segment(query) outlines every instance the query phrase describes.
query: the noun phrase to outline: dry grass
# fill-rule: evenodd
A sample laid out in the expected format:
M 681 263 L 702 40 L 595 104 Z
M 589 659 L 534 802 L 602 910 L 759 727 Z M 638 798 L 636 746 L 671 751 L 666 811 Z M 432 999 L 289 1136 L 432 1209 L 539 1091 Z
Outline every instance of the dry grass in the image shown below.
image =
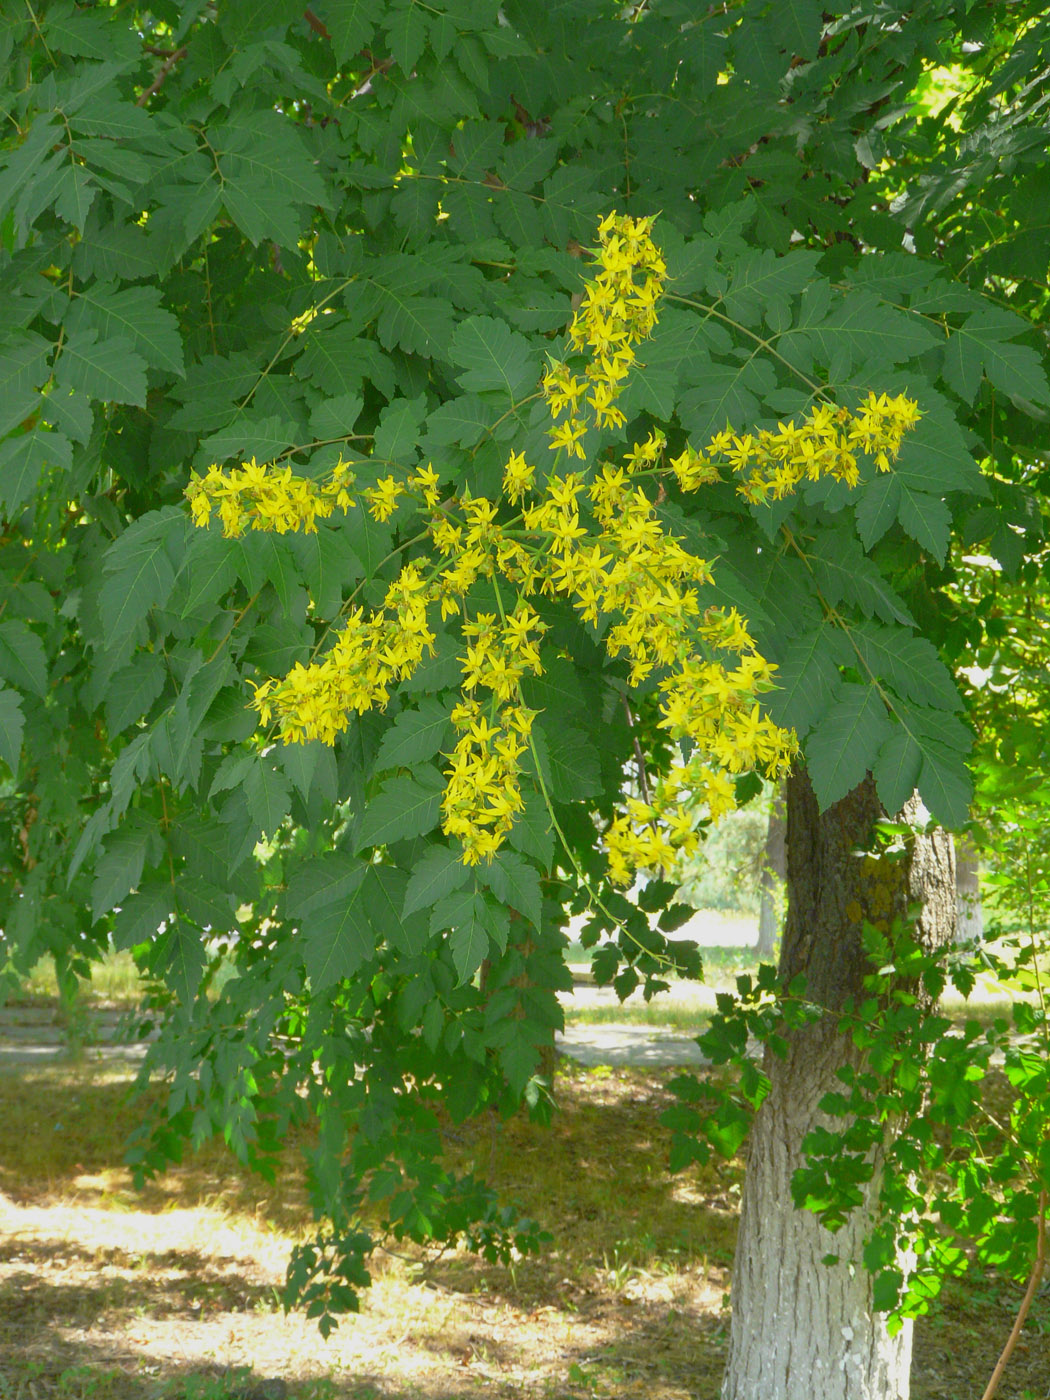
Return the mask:
M 727 1293 L 742 1164 L 672 1177 L 666 1172 L 666 1137 L 658 1123 L 670 1071 L 585 1071 L 570 1066 L 559 1078 L 560 1114 L 549 1132 L 522 1121 L 481 1123 L 449 1137 L 450 1155 L 476 1164 L 554 1233 L 557 1244 L 545 1255 L 507 1270 L 458 1254 L 432 1264 L 380 1255 L 364 1309 L 325 1343 L 304 1318 L 284 1316 L 275 1302 L 288 1247 L 309 1228 L 297 1152 L 291 1146 L 277 1187 L 246 1178 L 219 1149 L 208 1147 L 136 1195 L 119 1160 L 119 1141 L 137 1119 L 124 1071 L 114 1066 L 68 1064 L 0 1074 L 0 1400 L 220 1400 L 278 1376 L 297 1400 L 578 1400 L 716 1400 L 724 1356 Z M 959 1400 L 980 1394 L 1018 1303 L 1019 1289 L 957 1286 L 918 1331 L 914 1400 Z M 1000 1400 L 1044 1400 L 1050 1387 L 1050 1305 L 1042 1299 L 1000 1393 Z

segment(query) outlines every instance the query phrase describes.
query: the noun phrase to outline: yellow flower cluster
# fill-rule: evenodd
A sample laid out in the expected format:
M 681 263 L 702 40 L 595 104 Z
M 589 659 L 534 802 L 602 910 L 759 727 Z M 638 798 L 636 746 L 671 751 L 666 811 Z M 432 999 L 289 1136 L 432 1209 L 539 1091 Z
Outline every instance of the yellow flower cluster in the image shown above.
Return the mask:
M 611 878 L 626 883 L 637 868 L 668 871 L 698 844 L 701 826 L 735 807 L 734 776 L 754 769 L 772 777 L 785 772 L 797 750 L 796 735 L 775 725 L 761 707 L 775 670 L 759 653 L 738 611 L 702 606 L 698 589 L 713 582 L 710 567 L 664 528 L 645 483 L 671 472 L 684 492 L 720 479 L 723 465 L 742 478 L 738 489 L 751 501 L 780 498 L 800 482 L 828 475 L 851 483 L 857 479 L 857 453 L 867 453 L 886 469 L 919 413 L 908 399 L 869 395 L 857 413 L 822 404 L 800 422 L 753 434 L 718 433 L 701 452 L 688 445 L 668 462 L 666 436 L 658 429 L 613 462 L 544 477 L 517 451 L 505 463 L 500 498 L 442 491 L 439 473 L 429 464 L 399 482 L 392 474 L 357 492 L 375 519 L 385 520 L 410 496 L 426 520 L 427 562 L 406 564 L 374 614 L 354 607 L 323 658 L 260 686 L 254 699 L 264 721 L 277 720 L 284 741 L 335 740 L 353 713 L 383 706 L 434 645 L 431 617 L 460 617 L 462 694 L 451 715 L 457 738 L 446 769 L 442 827 L 470 865 L 494 856 L 523 806 L 519 779 L 535 716 L 522 701 L 522 680 L 542 673 L 545 625 L 535 607 L 541 599 L 562 599 L 600 632 L 607 655 L 625 664 L 631 687 L 656 680 L 661 725 L 689 756 L 668 774 L 654 776 L 643 798 L 629 798 L 603 834 Z M 610 216 L 600 224 L 596 269 L 569 331 L 570 349 L 589 352 L 586 367 L 578 374 L 554 360 L 542 382 L 553 422 L 551 446 L 578 460 L 589 425 L 622 426 L 615 402 L 635 361 L 635 347 L 652 331 L 667 269 L 651 237 L 652 220 Z M 253 462 L 227 474 L 215 467 L 188 490 L 195 522 L 207 525 L 214 500 L 227 533 L 238 534 L 246 522 L 263 529 L 313 528 L 317 517 L 348 506 L 351 477 L 343 463 L 319 489 L 284 470 L 269 474 Z M 469 596 L 480 580 L 498 606 L 479 612 Z M 502 589 L 509 585 L 514 602 L 505 609 Z
M 906 397 L 869 394 L 856 415 L 847 408 L 824 403 L 815 407 L 800 423 L 780 423 L 775 431 L 763 430 L 753 434 L 734 435 L 727 430 L 714 436 L 703 455 L 685 451 L 682 469 L 675 468 L 682 484 L 715 465 L 711 459 L 721 457 L 744 480 L 737 490 L 750 502 L 778 500 L 794 491 L 800 482 L 829 476 L 854 488 L 859 482 L 858 450 L 873 456 L 879 470 L 888 471 L 899 452 L 904 435 L 921 417 L 917 405 Z
M 624 414 L 615 404 L 635 362 L 635 345 L 647 337 L 656 324 L 657 306 L 667 274 L 666 263 L 651 237 L 653 217 L 635 219 L 610 213 L 599 225 L 599 247 L 595 263 L 599 270 L 591 280 L 570 325 L 568 338 L 571 349 L 590 352 L 586 368 L 577 376 L 564 362 L 553 359 L 543 381 L 543 390 L 555 424 L 550 433 L 552 450 L 562 449 L 583 461 L 586 455 L 582 441 L 592 421 L 600 427 L 621 428 L 625 422 Z
M 316 738 L 330 744 L 347 728 L 350 714 L 386 706 L 391 686 L 411 675 L 427 652 L 433 653 L 434 635 L 428 623 L 428 588 L 417 564 L 407 565 L 387 590 L 382 611 L 367 616 L 360 607 L 353 609 L 337 636 L 335 644 L 322 660 L 305 666 L 298 662 L 283 680 L 269 680 L 257 687 L 254 702 L 265 724 L 278 717 L 283 742 L 305 742 Z
M 240 537 L 246 525 L 253 530 L 285 532 L 301 529 L 309 533 L 316 531 L 316 519 L 330 517 L 336 508 L 346 511 L 355 505 L 349 493 L 356 479 L 348 464 L 341 460 L 326 480 L 319 484 L 294 474 L 291 468 L 258 465 L 254 457 L 228 472 L 214 463 L 203 477 L 194 472 L 186 493 L 195 525 L 207 527 L 213 507 L 217 509 L 226 537 Z

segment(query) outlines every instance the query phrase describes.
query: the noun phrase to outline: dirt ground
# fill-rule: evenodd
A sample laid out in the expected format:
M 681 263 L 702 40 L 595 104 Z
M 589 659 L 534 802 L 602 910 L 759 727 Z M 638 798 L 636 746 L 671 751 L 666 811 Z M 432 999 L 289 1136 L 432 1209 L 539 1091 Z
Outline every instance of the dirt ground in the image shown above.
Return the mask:
M 277 1299 L 289 1247 L 310 1228 L 295 1145 L 275 1188 L 240 1174 L 219 1148 L 210 1146 L 136 1194 L 120 1161 L 120 1143 L 136 1118 L 126 1065 L 83 1061 L 23 1067 L 0 1074 L 0 1400 L 164 1400 L 220 1400 L 235 1396 L 262 1400 L 576 1400 L 716 1400 L 724 1362 L 731 1260 L 743 1163 L 670 1176 L 666 1167 L 666 1135 L 658 1123 L 671 1070 L 566 1067 L 559 1079 L 560 1112 L 549 1131 L 518 1121 L 481 1124 L 449 1136 L 449 1153 L 480 1168 L 554 1233 L 555 1243 L 543 1256 L 500 1269 L 461 1253 L 433 1261 L 381 1253 L 373 1259 L 375 1281 L 361 1308 L 326 1342 L 303 1316 L 283 1314 Z M 952 1290 L 918 1326 L 913 1386 L 914 1400 L 962 1400 L 980 1396 L 1016 1311 L 1019 1288 L 978 1280 Z M 1050 1390 L 1050 1299 L 1040 1299 L 1000 1391 L 1000 1400 L 1046 1400 Z

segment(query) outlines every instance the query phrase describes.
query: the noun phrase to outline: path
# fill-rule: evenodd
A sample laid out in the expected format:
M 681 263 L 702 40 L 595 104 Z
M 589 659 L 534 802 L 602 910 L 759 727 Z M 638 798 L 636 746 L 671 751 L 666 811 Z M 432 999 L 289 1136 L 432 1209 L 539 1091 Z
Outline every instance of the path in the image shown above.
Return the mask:
M 555 1039 L 559 1050 L 585 1066 L 636 1066 L 649 1067 L 699 1064 L 704 1061 L 696 1042 L 681 1033 L 649 1025 L 574 1023 Z M 0 1069 L 55 1062 L 68 1053 L 69 1039 L 53 1008 L 42 1006 L 0 1006 Z M 88 1061 L 138 1064 L 145 1054 L 146 1042 L 127 1042 L 119 1039 L 123 1013 L 109 1010 L 93 1010 L 85 1014 L 81 1055 Z M 610 989 L 577 988 L 577 995 L 593 1001 L 616 1000 Z

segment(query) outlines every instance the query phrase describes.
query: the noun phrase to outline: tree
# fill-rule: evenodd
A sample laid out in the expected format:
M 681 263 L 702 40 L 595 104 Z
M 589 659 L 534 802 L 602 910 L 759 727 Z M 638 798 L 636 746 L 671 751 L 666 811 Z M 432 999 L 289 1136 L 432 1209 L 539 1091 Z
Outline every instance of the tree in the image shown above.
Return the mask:
M 803 1140 L 822 1121 L 821 1102 L 840 1085 L 843 1066 L 864 1067 L 868 1056 L 841 1032 L 834 1013 L 789 1033 L 784 1057 L 766 1052 L 770 1089 L 753 1123 L 733 1281 L 733 1315 L 725 1400 L 753 1400 L 773 1394 L 791 1400 L 813 1394 L 855 1400 L 907 1394 L 911 1359 L 911 1323 L 895 1331 L 875 1308 L 873 1274 L 847 1264 L 860 1259 L 879 1214 L 883 1141 L 873 1148 L 872 1172 L 858 1186 L 861 1198 L 841 1231 L 834 1234 L 811 1211 L 781 1211 L 778 1202 L 791 1198 L 793 1178 L 808 1165 Z M 808 995 L 830 1013 L 841 1012 L 848 1000 L 861 1001 L 869 965 L 861 934 L 866 923 L 887 933 L 912 905 L 919 906 L 918 941 L 929 952 L 944 946 L 954 934 L 955 876 L 951 838 L 945 831 L 913 835 L 895 860 L 873 846 L 874 827 L 885 815 L 871 778 L 821 814 L 804 769 L 787 782 L 789 901 L 780 972 L 786 984 L 804 974 Z M 793 1262 L 791 1268 L 769 1268 L 769 1256 Z M 823 1264 L 825 1256 L 838 1256 L 837 1265 Z M 803 1329 L 794 1321 L 802 1312 L 807 1320 Z
M 740 608 L 761 654 L 780 666 L 760 721 L 799 734 L 818 803 L 828 809 L 873 775 L 882 807 L 897 812 L 915 788 L 946 825 L 964 821 L 970 797 L 958 697 L 930 636 L 953 515 L 977 542 L 1008 537 L 1019 497 L 989 490 L 977 466 L 1003 425 L 972 406 L 977 393 L 1026 391 L 1011 425 L 1050 400 L 1029 328 L 932 258 L 906 254 L 879 167 L 922 148 L 911 120 L 890 121 L 886 103 L 915 85 L 929 56 L 984 33 L 962 0 L 884 13 L 751 2 L 706 13 L 670 2 L 615 15 L 594 3 L 267 7 L 231 2 L 202 13 L 161 2 L 147 10 L 54 3 L 3 18 L 5 137 L 0 166 L 6 324 L 0 481 L 7 613 L 0 623 L 4 760 L 10 768 L 5 943 L 16 968 L 51 950 L 71 975 L 112 938 L 167 987 L 171 1002 L 151 1066 L 170 1075 L 166 1112 L 138 1144 L 144 1171 L 215 1130 L 264 1170 L 289 1121 L 309 1114 L 321 1124 L 311 1175 L 320 1236 L 293 1264 L 291 1289 L 325 1320 L 367 1282 L 365 1204 L 390 1232 L 423 1240 L 462 1237 L 494 1253 L 537 1242 L 484 1188 L 441 1167 L 435 1103 L 459 1117 L 493 1106 L 549 1111 L 538 1065 L 557 1023 L 564 909 L 590 906 L 597 972 L 624 993 L 696 957 L 667 943 L 673 889 L 654 881 L 636 909 L 610 878 L 609 829 L 643 840 L 619 802 L 624 767 L 640 744 L 655 776 L 672 758 L 658 682 L 639 655 L 609 659 L 602 631 L 557 595 L 535 604 L 555 661 L 520 679 L 524 710 L 537 711 L 516 778 L 522 805 L 491 865 L 458 860 L 440 756 L 456 743 L 455 699 L 467 636 L 455 612 L 434 621 L 434 656 L 393 662 L 387 706 L 350 714 L 334 743 L 279 744 L 244 703 L 251 687 L 305 668 L 347 616 L 393 644 L 413 610 L 397 589 L 401 563 L 429 557 L 419 502 L 497 498 L 510 461 L 548 463 L 551 416 L 539 388 L 547 354 L 558 355 L 598 220 L 615 207 L 659 219 L 670 281 L 640 363 L 610 403 L 623 415 L 563 439 L 559 471 L 649 442 L 647 520 L 688 559 L 718 557 L 697 602 Z M 824 473 L 787 495 L 766 483 L 769 434 L 791 419 L 806 441 L 863 418 L 868 391 L 916 400 L 923 415 L 887 468 L 860 451 L 857 484 Z M 287 525 L 312 501 L 317 531 L 252 531 L 233 541 L 190 525 L 184 489 L 229 462 L 212 486 Z M 728 425 L 738 435 L 717 478 L 690 458 Z M 207 997 L 217 949 L 225 942 L 240 975 Z M 482 573 L 470 613 L 499 616 L 500 602 Z M 488 958 L 484 997 L 471 975 Z

